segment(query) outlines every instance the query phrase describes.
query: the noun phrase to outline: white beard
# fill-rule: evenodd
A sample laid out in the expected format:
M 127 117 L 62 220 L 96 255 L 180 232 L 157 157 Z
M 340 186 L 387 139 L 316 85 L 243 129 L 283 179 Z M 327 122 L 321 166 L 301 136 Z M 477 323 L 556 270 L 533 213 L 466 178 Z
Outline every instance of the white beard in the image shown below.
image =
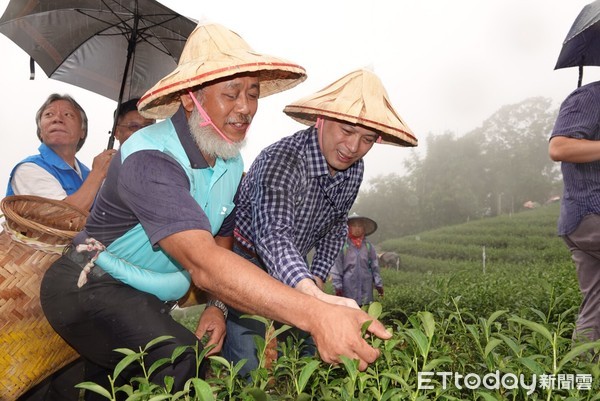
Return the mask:
M 204 121 L 196 108 L 194 108 L 188 121 L 188 125 L 193 138 L 201 151 L 209 156 L 216 157 L 227 160 L 238 156 L 242 147 L 245 145 L 245 139 L 239 142 L 227 143 L 210 125 L 204 126 L 200 126 Z

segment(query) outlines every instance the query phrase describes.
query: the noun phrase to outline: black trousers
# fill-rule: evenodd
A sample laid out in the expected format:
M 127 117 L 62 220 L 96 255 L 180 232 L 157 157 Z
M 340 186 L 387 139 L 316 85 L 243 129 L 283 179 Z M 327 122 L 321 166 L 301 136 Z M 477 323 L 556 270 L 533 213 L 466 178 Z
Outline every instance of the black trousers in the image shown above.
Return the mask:
M 85 362 L 85 381 L 92 381 L 110 390 L 108 375 L 113 376 L 114 367 L 124 358 L 123 354 L 113 351 L 118 348 L 127 348 L 137 352 L 149 342 L 160 336 L 172 336 L 173 338 L 153 346 L 144 357 L 144 364 L 147 370 L 156 360 L 171 357 L 175 349 L 180 346 L 194 346 L 197 342 L 196 335 L 174 320 L 169 314 L 172 305 L 163 302 L 153 295 L 139 291 L 113 278 L 108 273 L 101 276 L 88 275 L 88 282 L 79 289 L 76 284 L 81 271 L 81 267 L 63 255 L 48 269 L 42 281 L 40 295 L 42 308 L 49 322 L 61 337 L 80 353 Z M 196 376 L 196 360 L 194 351 L 190 347 L 172 364 L 168 364 L 155 372 L 151 378 L 152 382 L 163 385 L 165 376 L 171 376 L 175 379 L 174 390 L 181 390 L 188 379 Z M 140 365 L 135 362 L 121 374 L 117 381 L 116 386 L 128 383 L 131 377 L 140 376 L 142 372 Z M 86 400 L 105 399 L 90 392 L 86 392 Z M 204 373 L 206 366 L 201 366 L 201 377 Z
M 74 386 L 84 381 L 84 362 L 82 358 L 79 358 L 51 375 L 21 396 L 16 401 L 78 401 L 80 396 L 80 390 Z

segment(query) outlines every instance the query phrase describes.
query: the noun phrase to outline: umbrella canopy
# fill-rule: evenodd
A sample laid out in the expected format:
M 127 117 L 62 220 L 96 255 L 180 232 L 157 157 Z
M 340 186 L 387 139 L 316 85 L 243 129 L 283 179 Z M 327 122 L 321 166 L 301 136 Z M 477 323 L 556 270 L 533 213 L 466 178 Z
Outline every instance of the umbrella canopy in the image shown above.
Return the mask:
M 0 31 L 30 55 L 49 77 L 83 88 L 117 101 L 117 109 L 123 100 L 142 96 L 150 87 L 176 67 L 187 38 L 196 26 L 196 22 L 175 12 L 154 0 L 11 0 L 0 20 Z M 113 124 L 108 149 L 113 147 L 116 119 Z
M 583 71 L 583 66 L 600 66 L 600 0 L 596 0 L 583 8 L 572 25 L 563 43 L 555 68 L 556 69 L 572 67 L 579 67 L 579 77 L 578 86 L 581 86 Z

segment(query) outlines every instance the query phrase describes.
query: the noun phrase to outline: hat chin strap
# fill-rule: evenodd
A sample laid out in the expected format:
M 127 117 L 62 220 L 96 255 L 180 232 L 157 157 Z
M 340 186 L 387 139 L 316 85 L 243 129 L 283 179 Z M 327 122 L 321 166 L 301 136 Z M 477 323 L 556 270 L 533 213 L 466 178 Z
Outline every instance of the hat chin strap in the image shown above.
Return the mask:
M 188 89 L 188 92 L 202 118 L 206 121 L 199 123 L 199 127 L 205 127 L 210 125 L 221 137 L 225 141 L 230 144 L 233 144 L 233 141 L 231 140 L 216 127 L 212 120 L 206 112 L 202 107 L 196 98 L 193 94 L 191 90 Z
M 321 149 L 323 148 L 322 142 L 322 138 L 323 132 L 322 134 L 323 129 L 324 121 L 322 117 L 317 117 L 317 119 L 315 125 L 316 131 L 317 129 L 318 142 Z

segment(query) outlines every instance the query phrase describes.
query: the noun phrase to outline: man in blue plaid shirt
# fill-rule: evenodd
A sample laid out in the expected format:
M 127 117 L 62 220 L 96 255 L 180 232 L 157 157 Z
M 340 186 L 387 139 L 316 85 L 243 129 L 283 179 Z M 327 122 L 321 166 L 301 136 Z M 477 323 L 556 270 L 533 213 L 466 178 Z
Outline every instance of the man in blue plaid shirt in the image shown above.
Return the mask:
M 325 302 L 358 308 L 354 300 L 327 294 L 322 290 L 329 272 L 347 236 L 347 223 L 348 213 L 356 198 L 363 178 L 364 167 L 363 158 L 376 142 L 384 142 L 401 146 L 416 146 L 417 142 L 411 131 L 392 108 L 386 92 L 379 78 L 370 71 L 358 70 L 349 74 L 315 94 L 287 106 L 283 112 L 310 127 L 282 139 L 263 150 L 255 160 L 241 183 L 236 200 L 236 227 L 234 231 L 234 251 L 258 265 L 278 280 L 304 293 L 317 297 Z M 230 361 L 248 360 L 240 372 L 243 376 L 257 367 L 258 361 L 253 336 L 265 336 L 264 324 L 252 319 L 241 318 L 238 311 L 230 309 L 223 355 Z M 315 252 L 311 265 L 307 261 L 307 255 L 313 248 Z

